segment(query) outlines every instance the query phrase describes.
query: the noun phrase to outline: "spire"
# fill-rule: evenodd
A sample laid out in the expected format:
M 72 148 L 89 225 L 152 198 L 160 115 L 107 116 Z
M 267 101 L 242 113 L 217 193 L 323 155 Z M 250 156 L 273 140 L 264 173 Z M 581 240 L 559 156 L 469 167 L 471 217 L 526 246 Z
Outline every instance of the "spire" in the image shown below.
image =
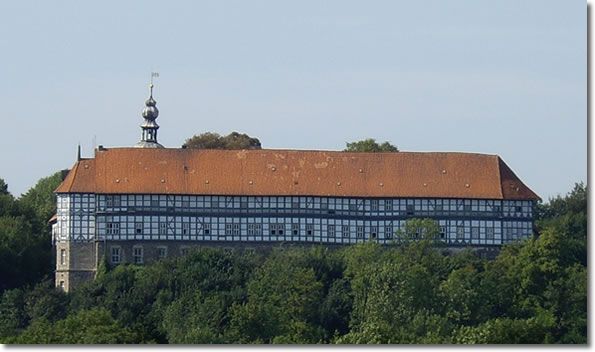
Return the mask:
M 77 161 L 80 161 L 81 159 L 81 146 L 79 142 L 77 152 Z
M 152 78 L 160 76 L 157 72 L 152 72 L 149 86 L 150 90 L 150 96 L 145 102 L 145 107 L 142 112 L 144 120 L 143 124 L 140 125 L 142 132 L 141 140 L 134 146 L 141 148 L 163 148 L 163 146 L 157 142 L 157 130 L 159 129 L 159 125 L 155 121 L 159 115 L 159 111 L 156 106 L 156 102 L 153 97 L 153 90 L 154 86 Z

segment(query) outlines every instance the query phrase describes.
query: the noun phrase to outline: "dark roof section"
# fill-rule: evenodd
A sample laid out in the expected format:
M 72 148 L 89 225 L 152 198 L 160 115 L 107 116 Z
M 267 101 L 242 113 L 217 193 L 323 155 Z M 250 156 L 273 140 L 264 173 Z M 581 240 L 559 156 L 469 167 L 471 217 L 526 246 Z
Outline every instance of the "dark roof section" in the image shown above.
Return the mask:
M 540 198 L 520 181 L 505 163 L 496 155 L 466 153 L 434 152 L 358 153 L 330 151 L 265 150 L 211 150 L 177 149 L 106 148 L 97 150 L 94 159 L 84 159 L 77 162 L 64 181 L 57 189 L 57 193 L 154 194 L 237 195 L 290 195 L 356 197 L 474 198 L 479 199 L 520 199 L 535 200 Z

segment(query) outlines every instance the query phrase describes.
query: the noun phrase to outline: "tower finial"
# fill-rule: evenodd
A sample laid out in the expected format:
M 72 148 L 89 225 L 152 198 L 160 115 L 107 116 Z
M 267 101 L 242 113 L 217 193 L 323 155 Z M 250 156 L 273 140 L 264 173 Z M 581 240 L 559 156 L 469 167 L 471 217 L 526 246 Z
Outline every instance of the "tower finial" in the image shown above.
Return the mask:
M 149 83 L 150 94 L 149 98 L 145 102 L 145 107 L 142 112 L 142 115 L 145 120 L 143 124 L 140 125 L 142 132 L 141 140 L 134 147 L 147 148 L 163 148 L 163 146 L 157 142 L 157 130 L 159 129 L 159 125 L 155 121 L 159 115 L 159 111 L 156 106 L 156 102 L 153 97 L 153 90 L 154 86 L 153 81 L 154 77 L 159 77 L 159 73 L 155 72 L 151 72 L 150 85 Z
M 79 142 L 77 152 L 77 161 L 80 161 L 81 159 L 81 146 Z

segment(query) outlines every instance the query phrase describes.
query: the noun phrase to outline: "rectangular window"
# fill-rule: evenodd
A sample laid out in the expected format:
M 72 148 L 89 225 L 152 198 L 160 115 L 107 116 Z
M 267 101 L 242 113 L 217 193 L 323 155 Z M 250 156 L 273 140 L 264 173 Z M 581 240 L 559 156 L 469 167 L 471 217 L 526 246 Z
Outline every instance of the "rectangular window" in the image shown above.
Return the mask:
M 121 262 L 121 248 L 119 247 L 111 247 L 111 261 L 113 264 L 117 264 Z
M 119 207 L 120 205 L 120 196 L 114 195 L 109 195 L 107 196 L 106 197 L 106 206 L 111 208 L 112 207 Z
M 297 236 L 298 235 L 299 235 L 300 228 L 299 224 L 295 223 L 291 225 L 292 230 L 292 234 Z
M 376 212 L 379 210 L 379 201 L 375 199 L 373 199 L 372 201 L 371 199 L 370 207 L 371 211 Z
M 225 224 L 225 235 L 228 236 L 228 235 L 235 236 L 239 236 L 240 234 L 240 224 L 234 223 L 227 223 L 229 224 Z
M 188 210 L 190 207 L 190 201 L 188 200 L 182 200 L 181 204 L 181 208 L 184 210 Z
M 406 207 L 406 211 L 407 215 L 413 215 L 414 213 L 414 205 L 407 205 Z
M 60 254 L 60 263 L 61 265 L 65 265 L 66 263 L 66 251 L 65 249 L 61 249 Z
M 328 237 L 330 238 L 334 238 L 335 236 L 335 229 L 336 231 L 335 225 L 327 225 L 327 229 Z
M 489 227 L 487 228 L 486 229 L 486 239 L 491 240 L 495 239 L 494 238 L 494 228 Z
M 143 234 L 144 227 L 142 222 L 136 222 L 135 225 L 135 234 L 139 235 Z
M 393 210 L 393 204 L 392 200 L 386 200 L 384 201 L 385 205 L 385 211 L 390 212 L 394 211 Z
M 385 238 L 388 239 L 392 239 L 393 237 L 394 231 L 393 233 L 393 228 L 392 226 L 389 226 L 385 227 Z
M 160 222 L 159 225 L 159 235 L 166 235 L 167 233 L 167 223 L 163 222 Z
M 119 234 L 120 232 L 120 223 L 116 222 L 108 222 L 106 225 L 106 232 L 108 235 L 112 235 Z
M 364 226 L 357 226 L 356 229 L 356 237 L 359 239 L 364 238 Z
M 273 235 L 283 235 L 284 233 L 284 229 L 285 225 L 283 224 L 270 224 L 270 234 Z
M 306 234 L 309 236 L 313 235 L 314 229 L 314 225 L 312 224 L 306 224 Z
M 456 239 L 459 240 L 463 240 L 464 238 L 464 227 L 462 226 L 458 226 L 456 230 Z
M 343 225 L 342 228 L 342 235 L 345 239 L 346 238 L 350 237 L 350 233 L 349 226 L 347 225 Z
M 141 247 L 134 247 L 133 250 L 133 260 L 135 264 L 142 264 L 143 262 L 143 248 Z
M 190 231 L 190 223 L 182 223 L 182 234 L 184 235 L 188 235 Z
M 262 235 L 262 224 L 258 224 L 250 223 L 252 224 L 248 224 L 248 235 L 251 236 L 258 236 Z
M 371 231 L 370 233 L 371 239 L 375 239 L 377 238 L 378 228 L 379 227 L 374 226 L 372 227 L 371 227 L 370 231 Z
M 59 285 L 61 290 L 64 291 L 65 291 L 65 281 L 60 281 Z
M 471 228 L 471 238 L 474 239 L 479 239 L 480 231 L 479 227 L 474 226 L 474 227 Z
M 206 235 L 210 235 L 211 233 L 211 224 L 209 223 L 203 223 L 202 228 L 203 234 Z
M 163 259 L 167 257 L 167 247 L 158 247 L 158 257 L 159 259 Z
M 294 209 L 298 209 L 300 208 L 300 204 L 299 199 L 296 199 L 292 201 L 292 208 Z
M 446 226 L 440 226 L 439 233 L 440 239 L 445 239 L 446 237 Z

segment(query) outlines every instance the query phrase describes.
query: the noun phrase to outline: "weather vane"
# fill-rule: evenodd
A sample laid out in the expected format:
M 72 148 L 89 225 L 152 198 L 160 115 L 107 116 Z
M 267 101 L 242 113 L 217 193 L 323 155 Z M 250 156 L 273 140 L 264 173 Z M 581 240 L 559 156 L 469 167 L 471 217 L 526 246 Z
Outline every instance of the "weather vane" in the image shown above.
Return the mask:
M 153 78 L 158 77 L 159 77 L 159 73 L 157 72 L 151 72 L 150 85 L 149 84 L 150 90 L 150 96 L 152 96 L 153 89 L 154 85 L 153 82 Z

